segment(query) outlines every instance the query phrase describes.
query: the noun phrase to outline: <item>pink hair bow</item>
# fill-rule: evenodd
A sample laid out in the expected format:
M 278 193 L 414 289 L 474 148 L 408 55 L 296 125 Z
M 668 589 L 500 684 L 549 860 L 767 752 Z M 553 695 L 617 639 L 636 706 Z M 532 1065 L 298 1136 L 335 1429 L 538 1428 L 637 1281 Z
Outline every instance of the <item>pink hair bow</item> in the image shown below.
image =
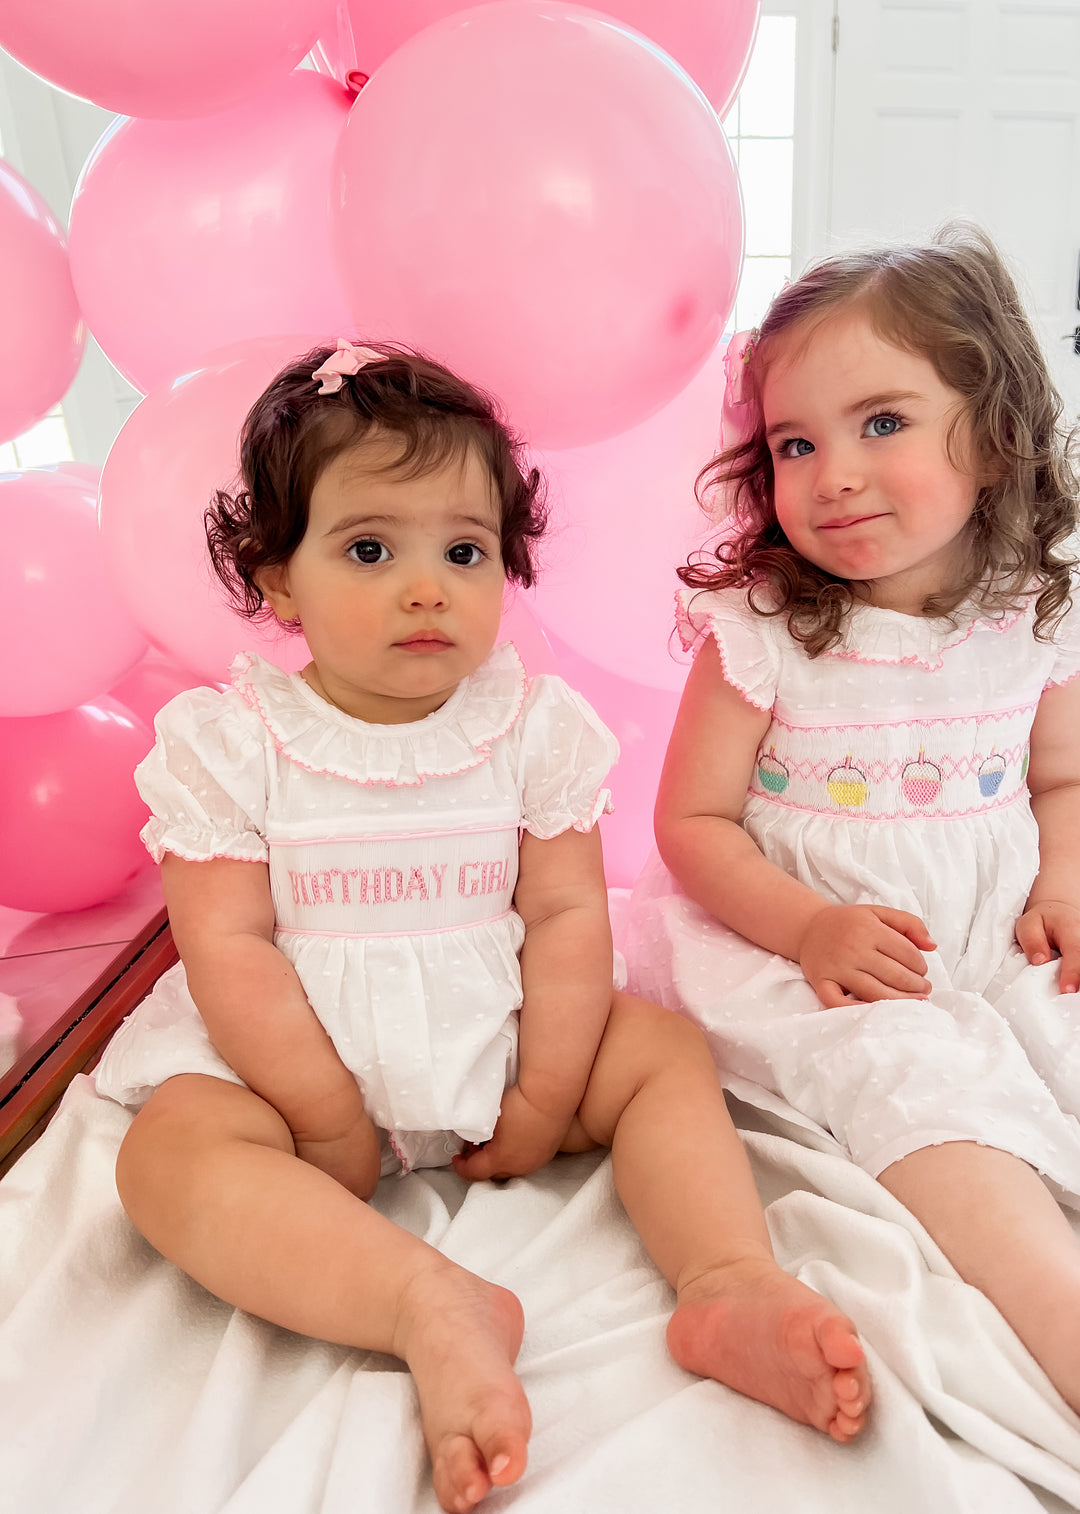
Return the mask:
M 724 356 L 726 382 L 721 421 L 721 449 L 727 451 L 741 444 L 752 434 L 755 419 L 752 408 L 753 390 L 749 373 L 749 365 L 760 333 L 755 329 L 733 333 Z
M 370 363 L 385 360 L 385 354 L 368 347 L 356 347 L 346 339 L 338 339 L 337 350 L 312 375 L 313 380 L 322 380 L 318 394 L 331 394 L 340 391 L 344 376 L 353 376 Z

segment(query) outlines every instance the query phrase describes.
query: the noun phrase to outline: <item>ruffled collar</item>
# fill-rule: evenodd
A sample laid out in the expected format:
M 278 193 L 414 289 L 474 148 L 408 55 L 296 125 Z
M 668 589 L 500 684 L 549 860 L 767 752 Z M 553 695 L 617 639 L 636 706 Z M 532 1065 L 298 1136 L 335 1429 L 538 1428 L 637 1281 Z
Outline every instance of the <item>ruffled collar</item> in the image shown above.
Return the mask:
M 918 666 L 931 671 L 940 670 L 947 651 L 966 642 L 980 628 L 999 633 L 1005 632 L 1034 610 L 1030 602 L 1017 611 L 998 616 L 986 615 L 972 602 L 967 602 L 947 619 L 912 616 L 870 605 L 856 605 L 845 620 L 840 643 L 828 650 L 828 656 L 865 663 Z
M 444 705 L 420 721 L 397 725 L 374 725 L 352 717 L 321 698 L 298 673 L 287 673 L 250 652 L 239 653 L 230 667 L 232 684 L 249 706 L 259 715 L 279 752 L 308 771 L 333 775 L 365 785 L 414 786 L 433 776 L 450 776 L 476 767 L 489 760 L 492 744 L 510 730 L 522 708 L 528 683 L 524 667 L 512 642 L 499 644 L 485 663 L 460 684 Z

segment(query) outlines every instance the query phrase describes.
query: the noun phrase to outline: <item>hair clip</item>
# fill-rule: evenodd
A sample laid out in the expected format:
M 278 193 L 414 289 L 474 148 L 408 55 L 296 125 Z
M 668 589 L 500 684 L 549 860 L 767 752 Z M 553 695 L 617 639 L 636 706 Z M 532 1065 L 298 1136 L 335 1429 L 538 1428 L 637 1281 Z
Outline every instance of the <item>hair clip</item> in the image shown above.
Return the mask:
M 353 376 L 370 363 L 384 361 L 386 355 L 371 348 L 355 346 L 346 339 L 338 339 L 337 350 L 311 376 L 313 381 L 322 380 L 318 394 L 332 394 L 341 390 L 343 376 Z

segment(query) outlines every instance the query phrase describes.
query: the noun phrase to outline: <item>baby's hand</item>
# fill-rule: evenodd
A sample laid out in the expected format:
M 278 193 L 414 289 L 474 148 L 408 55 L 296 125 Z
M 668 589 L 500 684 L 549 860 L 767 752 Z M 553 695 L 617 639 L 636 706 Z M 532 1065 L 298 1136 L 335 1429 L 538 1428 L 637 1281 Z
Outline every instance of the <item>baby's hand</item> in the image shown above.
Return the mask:
M 914 914 L 878 905 L 828 906 L 812 917 L 799 945 L 799 962 L 805 977 L 825 1008 L 882 999 L 925 998 L 931 988 L 922 951 L 936 948 L 923 922 Z
M 1060 993 L 1076 993 L 1080 987 L 1080 909 L 1065 902 L 1054 900 L 1041 900 L 1030 904 L 1015 926 L 1016 939 L 1031 964 L 1038 965 L 1049 961 L 1055 949 L 1061 956 L 1059 988 Z
M 453 1158 L 453 1166 L 460 1176 L 470 1180 L 511 1177 L 531 1173 L 547 1163 L 555 1154 L 567 1132 L 568 1123 L 564 1117 L 555 1118 L 537 1109 L 526 1100 L 516 1084 L 504 1094 L 501 1112 L 492 1137 L 482 1146 Z

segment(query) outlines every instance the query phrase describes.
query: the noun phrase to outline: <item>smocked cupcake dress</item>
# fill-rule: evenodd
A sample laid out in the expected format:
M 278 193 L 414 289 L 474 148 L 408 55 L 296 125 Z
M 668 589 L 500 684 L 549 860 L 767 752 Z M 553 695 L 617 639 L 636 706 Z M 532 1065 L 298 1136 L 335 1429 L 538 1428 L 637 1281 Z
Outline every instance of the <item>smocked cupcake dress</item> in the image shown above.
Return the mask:
M 921 916 L 938 946 L 927 958 L 933 990 L 928 1002 L 898 999 L 824 1010 L 796 965 L 729 930 L 687 898 L 655 854 L 635 886 L 625 935 L 630 989 L 686 1014 L 706 1030 L 726 1084 L 741 1098 L 827 1131 L 873 1176 L 917 1148 L 952 1140 L 972 1140 L 1010 1151 L 1033 1165 L 1080 1207 L 1080 995 L 1057 993 L 1060 961 L 1029 967 L 1013 933 L 1038 868 L 1038 834 L 1025 783 L 1030 729 L 1043 690 L 1080 672 L 1080 608 L 1074 605 L 1048 645 L 1034 639 L 1032 608 L 997 619 L 962 610 L 954 624 L 866 606 L 854 610 L 839 646 L 812 660 L 788 634 L 784 617 L 762 617 L 749 608 L 744 590 L 682 591 L 679 624 L 687 647 L 714 638 L 728 680 L 772 721 L 759 749 L 740 822 L 767 858 L 833 903 L 887 905 Z
M 275 912 L 275 944 L 294 965 L 312 1007 L 362 1090 L 367 1113 L 388 1138 L 387 1169 L 443 1165 L 463 1144 L 491 1137 L 504 1089 L 515 1077 L 523 922 L 513 909 L 520 832 L 547 840 L 571 827 L 588 831 L 611 803 L 603 782 L 619 751 L 614 739 L 587 704 L 558 678 L 544 674 L 529 682 L 514 647 L 504 643 L 436 712 L 415 723 L 379 727 L 354 719 L 322 699 L 300 678 L 245 653 L 234 662 L 231 690 L 193 689 L 172 700 L 156 717 L 157 743 L 135 776 L 153 817 L 141 834 L 156 861 L 167 851 L 191 861 L 230 858 L 267 864 Z M 99 1093 L 132 1107 L 143 1103 L 157 1085 L 178 1072 L 198 1072 L 242 1083 L 211 1045 L 179 964 L 167 972 L 110 1043 L 95 1076 Z

